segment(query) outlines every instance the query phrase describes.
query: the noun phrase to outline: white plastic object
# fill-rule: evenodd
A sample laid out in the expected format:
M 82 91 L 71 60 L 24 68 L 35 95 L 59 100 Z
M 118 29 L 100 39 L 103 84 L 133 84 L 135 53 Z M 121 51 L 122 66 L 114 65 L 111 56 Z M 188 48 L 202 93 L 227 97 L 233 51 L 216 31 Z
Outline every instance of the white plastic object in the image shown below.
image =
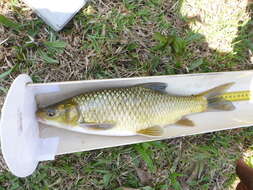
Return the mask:
M 49 25 L 56 31 L 58 31 L 62 29 L 72 18 L 85 4 L 88 0 L 72 0 L 74 1 L 66 0 L 24 0 L 24 2 L 34 10 L 38 16 L 39 16 Z
M 120 87 L 149 82 L 164 82 L 168 84 L 167 91 L 173 94 L 187 95 L 196 94 L 225 83 L 232 82 L 236 83 L 228 90 L 230 91 L 253 90 L 253 71 L 240 71 L 238 72 L 228 72 L 210 73 L 164 76 L 144 77 L 117 79 L 98 80 L 78 81 L 41 84 L 30 84 L 39 88 L 51 88 L 54 86 L 58 86 L 60 90 L 53 93 L 44 93 L 37 96 L 37 103 L 40 105 L 48 105 L 78 94 L 82 92 L 90 91 L 103 88 Z M 200 113 L 186 116 L 194 122 L 196 126 L 192 127 L 187 127 L 172 125 L 166 127 L 166 133 L 164 139 L 197 134 L 249 126 L 253 125 L 253 112 L 252 99 L 249 101 L 234 102 L 233 104 L 237 107 L 234 111 L 224 111 Z M 137 143 L 158 140 L 158 138 L 153 138 L 140 136 L 122 137 L 99 136 L 79 133 L 41 124 L 40 125 L 40 133 L 42 137 L 59 136 L 60 140 L 59 146 L 57 154 L 63 154 L 84 151 Z
M 19 177 L 25 177 L 32 174 L 36 168 L 39 161 L 48 160 L 53 160 L 57 150 L 58 142 L 59 141 L 58 137 L 46 138 L 44 139 L 39 137 L 39 132 L 38 123 L 36 119 L 35 113 L 37 106 L 35 99 L 35 92 L 34 88 L 29 87 L 28 84 L 32 82 L 31 78 L 24 74 L 16 78 L 10 88 L 6 97 L 2 110 L 1 120 L 0 124 L 1 134 L 1 147 L 4 159 L 8 167 L 13 174 Z

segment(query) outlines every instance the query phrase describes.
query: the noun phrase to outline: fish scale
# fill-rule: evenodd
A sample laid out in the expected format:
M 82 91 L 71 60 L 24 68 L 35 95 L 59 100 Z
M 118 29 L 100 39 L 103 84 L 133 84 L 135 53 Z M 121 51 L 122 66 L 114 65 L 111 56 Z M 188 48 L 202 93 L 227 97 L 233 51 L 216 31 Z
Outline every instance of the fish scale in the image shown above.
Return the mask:
M 159 125 L 163 126 L 172 123 L 181 118 L 182 115 L 194 112 L 200 112 L 206 108 L 202 106 L 204 100 L 194 97 L 176 97 L 149 89 L 142 87 L 131 87 L 133 88 L 107 89 L 105 90 L 87 93 L 75 97 L 74 100 L 79 106 L 79 108 L 83 122 L 92 123 L 105 123 L 112 122 L 117 124 L 116 127 L 118 129 L 139 130 L 147 128 L 148 126 Z M 193 100 L 195 98 L 195 103 Z

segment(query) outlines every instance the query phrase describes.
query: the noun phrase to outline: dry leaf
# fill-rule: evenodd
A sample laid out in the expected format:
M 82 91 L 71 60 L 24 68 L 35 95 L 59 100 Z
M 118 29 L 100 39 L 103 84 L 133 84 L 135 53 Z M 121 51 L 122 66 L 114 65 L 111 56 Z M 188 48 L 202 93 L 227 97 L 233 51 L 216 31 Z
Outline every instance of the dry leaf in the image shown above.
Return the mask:
M 139 178 L 141 183 L 144 185 L 150 184 L 151 180 L 152 182 L 152 177 L 150 173 L 149 172 L 139 168 L 136 168 L 136 170 L 138 177 Z

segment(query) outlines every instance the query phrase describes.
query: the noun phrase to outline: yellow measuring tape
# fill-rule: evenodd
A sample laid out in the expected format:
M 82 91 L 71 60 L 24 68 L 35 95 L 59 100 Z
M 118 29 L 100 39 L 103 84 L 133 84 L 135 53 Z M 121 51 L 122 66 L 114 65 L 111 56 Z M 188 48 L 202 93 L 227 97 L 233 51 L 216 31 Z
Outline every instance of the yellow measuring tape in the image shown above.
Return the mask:
M 244 91 L 240 91 L 232 92 L 224 93 L 224 94 L 219 97 L 221 97 L 229 101 L 245 101 L 250 100 L 251 95 L 250 91 L 246 91 L 248 90 Z

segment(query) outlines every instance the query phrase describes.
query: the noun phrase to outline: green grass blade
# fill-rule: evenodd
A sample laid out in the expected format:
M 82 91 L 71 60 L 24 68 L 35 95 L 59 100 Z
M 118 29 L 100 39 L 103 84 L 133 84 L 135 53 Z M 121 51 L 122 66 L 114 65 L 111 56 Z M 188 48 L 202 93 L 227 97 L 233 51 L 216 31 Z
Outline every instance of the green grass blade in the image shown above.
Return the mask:
M 151 172 L 155 172 L 156 169 L 153 162 L 151 157 L 149 153 L 148 153 L 149 151 L 144 148 L 145 147 L 140 144 L 134 146 L 135 150 L 139 153 L 142 158 L 146 163 L 148 167 Z
M 63 41 L 55 41 L 53 42 L 44 42 L 44 45 L 49 48 L 55 48 L 64 49 L 66 47 L 67 43 Z
M 15 70 L 18 65 L 16 65 L 10 69 L 9 70 L 5 72 L 0 74 L 0 80 L 2 80 L 9 75 Z
M 4 93 L 5 95 L 8 91 L 8 89 L 1 86 L 0 87 L 0 92 Z
M 52 64 L 58 64 L 59 62 L 59 61 L 49 56 L 46 52 L 42 51 L 39 51 L 39 56 L 40 54 L 41 59 L 47 63 Z
M 3 15 L 0 14 L 0 24 L 4 25 L 6 27 L 10 28 L 14 30 L 20 31 L 21 25 L 17 23 L 12 21 L 12 20 L 8 18 Z
M 167 43 L 168 39 L 166 38 L 168 37 L 157 32 L 155 34 L 154 32 L 153 38 L 158 41 L 162 43 Z
M 203 59 L 199 59 L 195 61 L 189 66 L 189 71 L 191 71 L 197 68 L 203 64 L 204 63 Z
M 103 182 L 105 187 L 107 187 L 109 184 L 112 178 L 112 174 L 110 173 L 106 174 L 103 176 Z

